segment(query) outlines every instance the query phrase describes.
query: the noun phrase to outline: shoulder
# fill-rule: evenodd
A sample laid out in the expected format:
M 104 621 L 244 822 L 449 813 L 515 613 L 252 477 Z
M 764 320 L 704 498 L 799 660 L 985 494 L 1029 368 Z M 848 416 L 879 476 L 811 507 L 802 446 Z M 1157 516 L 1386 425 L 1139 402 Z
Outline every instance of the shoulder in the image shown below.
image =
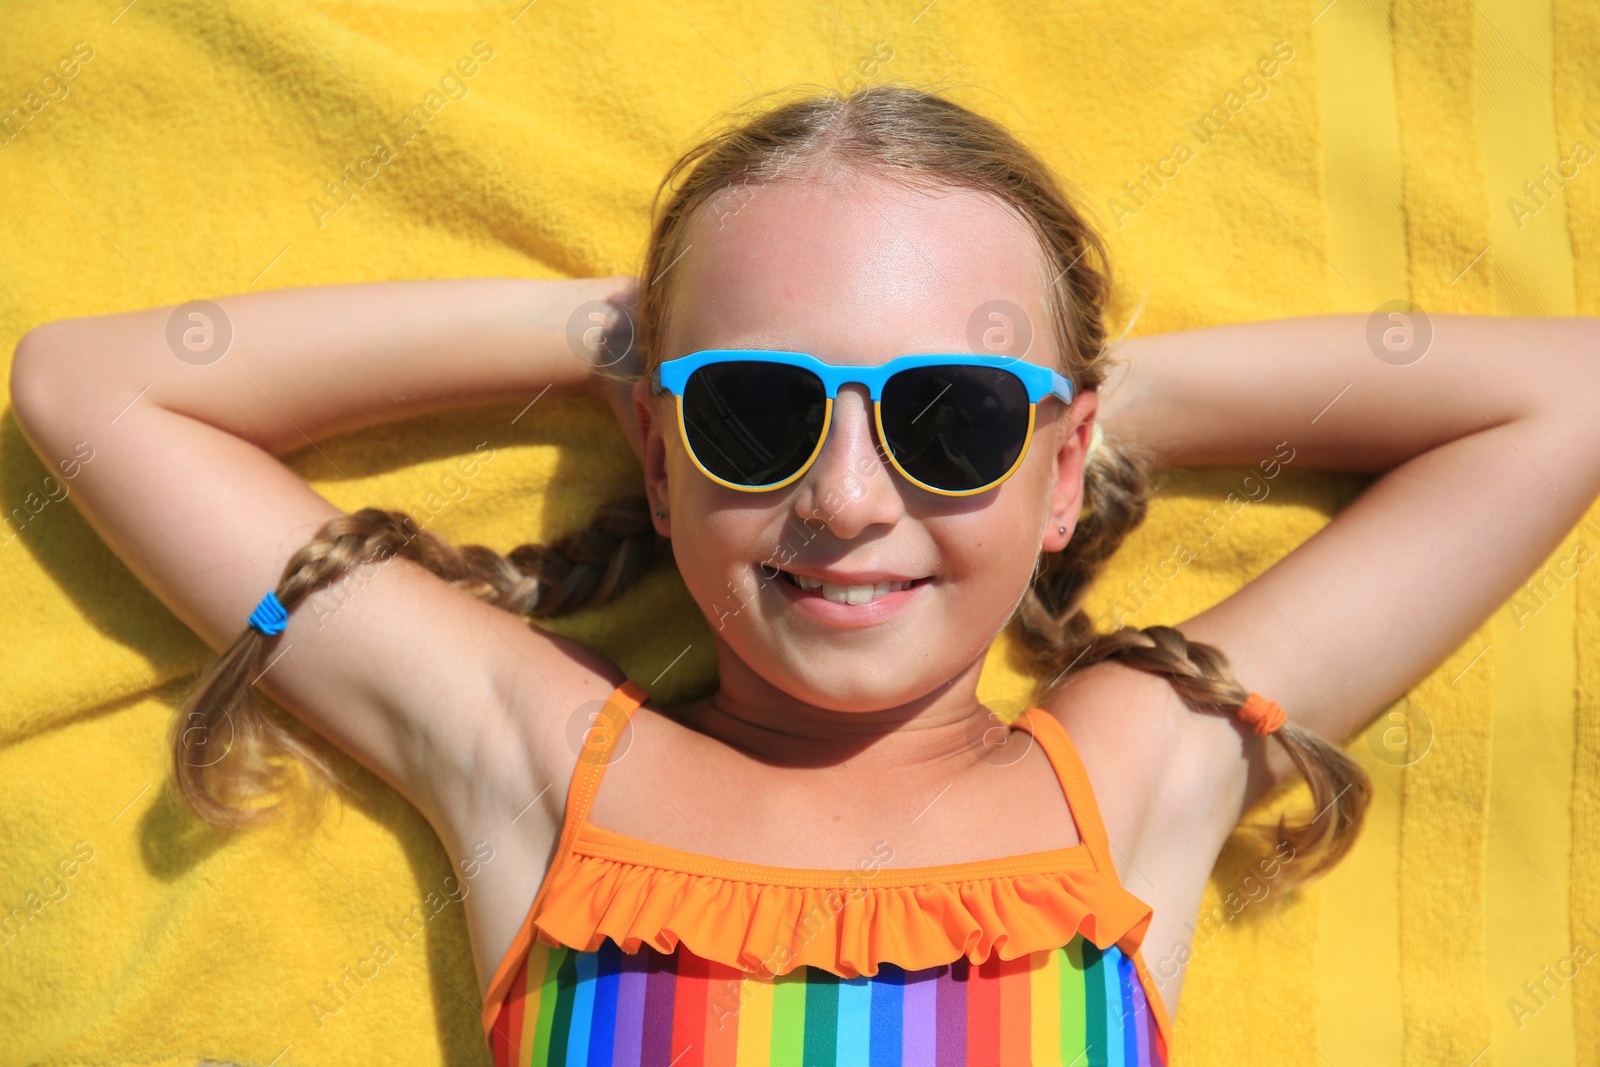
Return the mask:
M 1166 678 L 1109 659 L 1070 674 L 1042 705 L 1066 728 L 1083 759 L 1132 773 L 1140 765 L 1160 765 L 1171 738 L 1194 714 Z
M 1235 723 L 1225 717 L 1197 712 L 1189 706 L 1165 677 L 1107 660 L 1073 674 L 1041 704 L 1066 729 L 1084 765 L 1110 841 L 1120 850 L 1138 853 L 1144 843 L 1193 835 L 1209 838 L 1232 827 L 1237 821 L 1245 780 L 1230 781 L 1225 769 L 1237 763 L 1242 740 Z

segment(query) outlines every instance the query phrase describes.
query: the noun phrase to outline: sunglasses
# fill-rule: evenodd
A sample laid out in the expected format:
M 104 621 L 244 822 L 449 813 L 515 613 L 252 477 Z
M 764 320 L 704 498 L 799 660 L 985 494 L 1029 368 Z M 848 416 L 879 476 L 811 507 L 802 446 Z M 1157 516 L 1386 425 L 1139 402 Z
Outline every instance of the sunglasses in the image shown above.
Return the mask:
M 896 470 L 915 485 L 941 495 L 966 496 L 997 487 L 1021 466 L 1034 428 L 1037 404 L 1049 395 L 1069 404 L 1075 395 L 1072 383 L 1055 370 L 1012 357 L 959 354 L 902 355 L 877 366 L 837 366 L 800 352 L 734 349 L 698 351 L 660 364 L 652 379 L 655 390 L 675 395 L 679 427 L 687 451 L 700 470 L 718 484 L 744 491 L 771 491 L 791 484 L 808 470 L 822 450 L 839 387 L 850 382 L 866 386 L 873 404 L 878 440 Z

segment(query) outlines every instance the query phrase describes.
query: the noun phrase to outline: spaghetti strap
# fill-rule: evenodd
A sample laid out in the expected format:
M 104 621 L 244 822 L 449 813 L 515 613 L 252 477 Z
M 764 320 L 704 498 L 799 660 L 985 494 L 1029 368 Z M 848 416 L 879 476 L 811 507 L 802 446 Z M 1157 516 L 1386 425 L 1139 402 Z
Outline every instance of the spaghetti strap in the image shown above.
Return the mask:
M 557 850 L 543 884 L 549 884 L 550 876 L 565 859 L 578 832 L 584 824 L 606 768 L 611 761 L 612 750 L 627 728 L 633 712 L 649 697 L 641 687 L 630 679 L 616 687 L 596 713 L 585 735 L 569 787 L 562 831 Z
M 1087 773 L 1067 730 L 1053 714 L 1038 708 L 1030 708 L 1011 724 L 1027 732 L 1039 742 L 1053 766 L 1067 799 L 1080 837 L 1087 846 L 1097 869 L 1116 874 L 1110 853 L 1109 840 Z

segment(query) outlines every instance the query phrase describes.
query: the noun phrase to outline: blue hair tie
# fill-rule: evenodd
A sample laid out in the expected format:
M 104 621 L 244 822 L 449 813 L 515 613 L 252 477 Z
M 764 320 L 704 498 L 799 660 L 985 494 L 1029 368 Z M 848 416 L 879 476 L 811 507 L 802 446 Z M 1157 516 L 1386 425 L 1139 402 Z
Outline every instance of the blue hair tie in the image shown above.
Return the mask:
M 287 612 L 273 591 L 269 591 L 258 604 L 249 617 L 248 622 L 249 626 L 268 636 L 279 634 L 286 628 Z

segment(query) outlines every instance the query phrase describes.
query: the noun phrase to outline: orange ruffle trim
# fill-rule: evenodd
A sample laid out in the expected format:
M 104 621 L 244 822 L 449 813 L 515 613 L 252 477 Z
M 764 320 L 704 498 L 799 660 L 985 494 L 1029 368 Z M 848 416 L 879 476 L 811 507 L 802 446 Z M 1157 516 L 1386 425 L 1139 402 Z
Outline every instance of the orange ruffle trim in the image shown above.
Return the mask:
M 1130 955 L 1140 948 L 1153 909 L 1121 887 L 1113 872 L 1097 870 L 1085 847 L 943 868 L 878 868 L 873 872 L 814 871 L 797 884 L 795 870 L 733 863 L 637 842 L 588 824 L 545 894 L 532 926 L 544 942 L 596 952 L 607 937 L 631 954 L 643 943 L 667 954 L 681 944 L 696 955 L 749 973 L 784 974 L 801 965 L 820 968 L 845 978 L 875 975 L 885 962 L 913 971 L 950 963 L 962 956 L 979 965 L 995 954 L 1003 961 L 1062 946 L 1079 933 L 1103 950 L 1114 943 Z M 630 852 L 658 860 L 652 864 L 626 858 Z

